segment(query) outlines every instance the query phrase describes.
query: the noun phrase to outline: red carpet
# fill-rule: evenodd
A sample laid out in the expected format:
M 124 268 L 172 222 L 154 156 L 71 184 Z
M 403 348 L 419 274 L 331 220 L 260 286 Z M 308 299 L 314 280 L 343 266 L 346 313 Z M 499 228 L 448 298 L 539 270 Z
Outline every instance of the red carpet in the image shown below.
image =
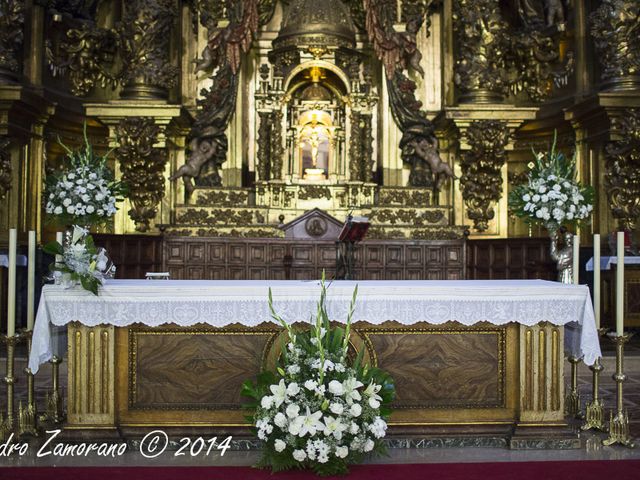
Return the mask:
M 640 459 L 619 461 L 539 462 L 470 463 L 460 464 L 425 464 L 369 465 L 355 466 L 347 477 L 324 477 L 354 480 L 411 480 L 415 479 L 440 480 L 474 480 L 478 479 L 497 480 L 609 480 L 640 480 Z M 273 475 L 268 472 L 245 467 L 103 467 L 16 468 L 0 468 L 0 479 L 5 480 L 194 480 L 265 480 L 278 479 L 289 480 L 321 478 L 310 473 L 296 472 L 286 472 Z

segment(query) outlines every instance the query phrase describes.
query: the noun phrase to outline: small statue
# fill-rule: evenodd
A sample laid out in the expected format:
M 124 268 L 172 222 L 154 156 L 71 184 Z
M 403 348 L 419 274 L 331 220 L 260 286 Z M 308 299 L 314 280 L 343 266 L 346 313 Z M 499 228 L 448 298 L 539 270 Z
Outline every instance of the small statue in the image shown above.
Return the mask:
M 435 189 L 439 190 L 443 182 L 449 178 L 454 179 L 456 178 L 449 164 L 443 161 L 440 157 L 438 150 L 438 142 L 437 138 L 433 137 L 432 141 L 424 137 L 418 138 L 413 142 L 413 146 L 416 156 L 429 165 L 435 182 Z
M 564 26 L 566 22 L 564 8 L 562 0 L 545 0 L 546 22 L 546 27 L 552 27 L 556 24 L 560 31 L 564 30 Z
M 190 153 L 186 163 L 179 168 L 169 179 L 172 181 L 182 178 L 188 198 L 196 188 L 193 182 L 195 178 L 199 177 L 202 169 L 208 161 L 213 161 L 213 174 L 214 178 L 212 184 L 217 185 L 221 183 L 218 171 L 226 156 L 226 138 L 224 134 L 220 135 L 218 130 L 214 127 L 207 127 L 202 136 L 192 139 L 189 145 Z
M 573 283 L 573 234 L 563 227 L 562 227 L 552 235 L 551 248 L 551 258 L 557 263 L 558 277 L 558 282 L 570 284 Z M 563 241 L 563 245 L 560 249 L 558 243 L 561 237 Z

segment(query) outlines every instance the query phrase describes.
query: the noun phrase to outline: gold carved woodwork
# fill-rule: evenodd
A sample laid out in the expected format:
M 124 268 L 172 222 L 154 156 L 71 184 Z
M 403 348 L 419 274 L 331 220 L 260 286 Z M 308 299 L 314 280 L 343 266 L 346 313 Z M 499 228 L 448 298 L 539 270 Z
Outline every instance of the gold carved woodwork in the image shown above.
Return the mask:
M 90 328 L 75 321 L 68 326 L 68 373 L 67 428 L 115 428 L 116 411 L 115 406 L 115 378 L 117 366 L 115 359 L 115 327 L 110 325 L 102 325 Z
M 236 210 L 229 208 L 215 208 L 199 209 L 189 208 L 182 214 L 178 216 L 177 223 L 201 226 L 204 225 L 210 226 L 219 225 L 248 226 L 254 225 L 257 219 L 255 217 L 256 214 L 254 210 Z
M 154 123 L 154 119 L 150 117 L 130 117 L 122 119 L 115 129 L 116 136 L 119 146 L 116 150 L 116 154 L 119 160 L 123 179 L 129 189 L 128 196 L 132 204 L 129 214 L 136 224 L 136 230 L 143 232 L 149 230 L 151 221 L 157 214 L 157 206 L 164 196 L 164 175 L 167 159 L 166 150 L 154 147 L 160 133 L 160 127 Z
M 304 200 L 324 198 L 330 200 L 332 197 L 331 189 L 327 186 L 317 185 L 304 185 L 299 188 L 298 194 L 298 200 Z
M 12 187 L 12 170 L 11 155 L 9 147 L 10 143 L 9 137 L 5 136 L 0 136 L 0 200 L 4 199 L 9 191 Z
M 628 108 L 622 114 L 612 119 L 612 129 L 618 139 L 609 143 L 606 147 L 606 159 L 607 171 L 605 179 L 605 183 L 610 201 L 610 206 L 614 218 L 618 220 L 620 228 L 630 231 L 636 230 L 637 221 L 640 217 L 640 108 Z
M 46 60 L 53 77 L 67 76 L 69 80 L 71 93 L 78 96 L 86 96 L 97 85 L 103 88 L 108 86 L 115 88 L 119 82 L 118 76 L 112 69 L 117 51 L 117 35 L 113 30 L 101 28 L 92 20 L 81 20 L 80 24 L 67 30 L 63 39 L 59 40 L 48 38 L 45 43 Z
M 20 73 L 21 63 L 21 53 L 24 37 L 25 4 L 24 0 L 2 0 L 0 3 L 0 84 L 3 80 L 11 82 L 16 81 Z
M 473 220 L 475 229 L 481 232 L 487 230 L 489 222 L 495 215 L 492 203 L 499 200 L 502 195 L 502 168 L 507 160 L 506 147 L 509 142 L 510 133 L 506 122 L 491 120 L 473 121 L 466 131 L 466 139 L 471 149 L 462 153 L 461 166 L 462 173 L 461 182 L 462 194 L 467 210 L 468 217 Z
M 519 419 L 520 423 L 543 422 L 564 422 L 564 328 L 547 323 L 531 326 L 520 325 L 520 339 L 519 343 L 520 353 L 520 395 L 519 402 L 520 408 Z
M 121 76 L 121 81 L 124 87 L 120 97 L 125 98 L 146 99 L 164 99 L 167 95 L 167 90 L 177 83 L 178 69 L 171 64 L 169 56 L 169 46 L 174 20 L 177 16 L 177 7 L 174 0 L 129 0 L 123 4 L 123 15 L 118 30 L 124 67 Z
M 638 26 L 640 22 L 640 7 L 636 0 L 603 0 L 599 6 L 590 16 L 591 26 L 591 34 L 594 40 L 597 56 L 603 68 L 601 76 L 603 81 L 603 87 L 615 90 L 632 90 L 640 88 L 640 35 L 638 35 Z
M 229 207 L 236 207 L 242 205 L 248 205 L 249 195 L 249 190 L 224 190 L 202 190 L 197 192 L 198 194 L 195 200 L 196 205 L 203 206 L 215 205 Z

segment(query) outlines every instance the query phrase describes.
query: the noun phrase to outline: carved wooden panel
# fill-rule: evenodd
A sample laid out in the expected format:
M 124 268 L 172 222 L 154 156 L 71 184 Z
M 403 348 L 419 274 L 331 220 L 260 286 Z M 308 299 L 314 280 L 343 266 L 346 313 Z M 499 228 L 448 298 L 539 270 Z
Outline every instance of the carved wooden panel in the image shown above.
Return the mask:
M 159 410 L 188 409 L 239 409 L 242 403 L 240 393 L 242 383 L 248 378 L 253 378 L 260 369 L 267 349 L 278 330 L 213 331 L 208 329 L 201 330 L 172 328 L 157 329 L 143 328 L 130 328 L 129 333 L 129 388 L 128 403 L 130 409 L 155 409 Z
M 161 271 L 163 267 L 163 249 L 161 237 L 145 235 L 126 235 L 92 234 L 97 246 L 105 248 L 117 268 L 116 273 L 116 278 L 140 279 L 145 277 L 146 272 L 153 271 Z M 180 245 L 176 248 L 167 250 L 168 253 L 183 262 L 184 252 L 184 246 Z
M 379 367 L 389 372 L 395 381 L 397 395 L 393 408 L 399 409 L 428 408 L 459 408 L 463 407 L 484 408 L 504 407 L 506 400 L 504 374 L 506 351 L 506 328 L 454 328 L 449 330 L 433 327 L 418 328 L 401 328 L 391 329 L 377 328 L 357 329 L 365 337 L 369 347 L 369 351 Z
M 177 279 L 297 279 L 306 280 L 319 278 L 324 270 L 330 279 L 335 273 L 335 242 L 329 241 L 310 242 L 287 239 L 253 239 L 170 237 L 165 242 L 165 268 Z M 355 253 L 357 278 L 365 280 L 401 279 L 462 279 L 465 273 L 465 252 L 464 241 L 366 241 L 356 246 Z
M 467 241 L 467 279 L 520 279 L 535 278 L 555 280 L 557 275 L 554 262 L 550 259 L 549 248 L 549 238 L 513 238 L 511 239 L 493 239 L 473 240 Z

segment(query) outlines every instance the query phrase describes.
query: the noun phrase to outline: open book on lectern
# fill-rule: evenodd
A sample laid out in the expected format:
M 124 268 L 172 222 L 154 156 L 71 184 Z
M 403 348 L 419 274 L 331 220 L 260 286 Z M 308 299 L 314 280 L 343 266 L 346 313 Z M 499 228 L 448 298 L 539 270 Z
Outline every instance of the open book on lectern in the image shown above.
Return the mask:
M 364 239 L 370 225 L 368 218 L 361 216 L 355 216 L 353 217 L 349 217 L 345 223 L 338 237 L 338 240 L 344 242 L 358 242 Z

